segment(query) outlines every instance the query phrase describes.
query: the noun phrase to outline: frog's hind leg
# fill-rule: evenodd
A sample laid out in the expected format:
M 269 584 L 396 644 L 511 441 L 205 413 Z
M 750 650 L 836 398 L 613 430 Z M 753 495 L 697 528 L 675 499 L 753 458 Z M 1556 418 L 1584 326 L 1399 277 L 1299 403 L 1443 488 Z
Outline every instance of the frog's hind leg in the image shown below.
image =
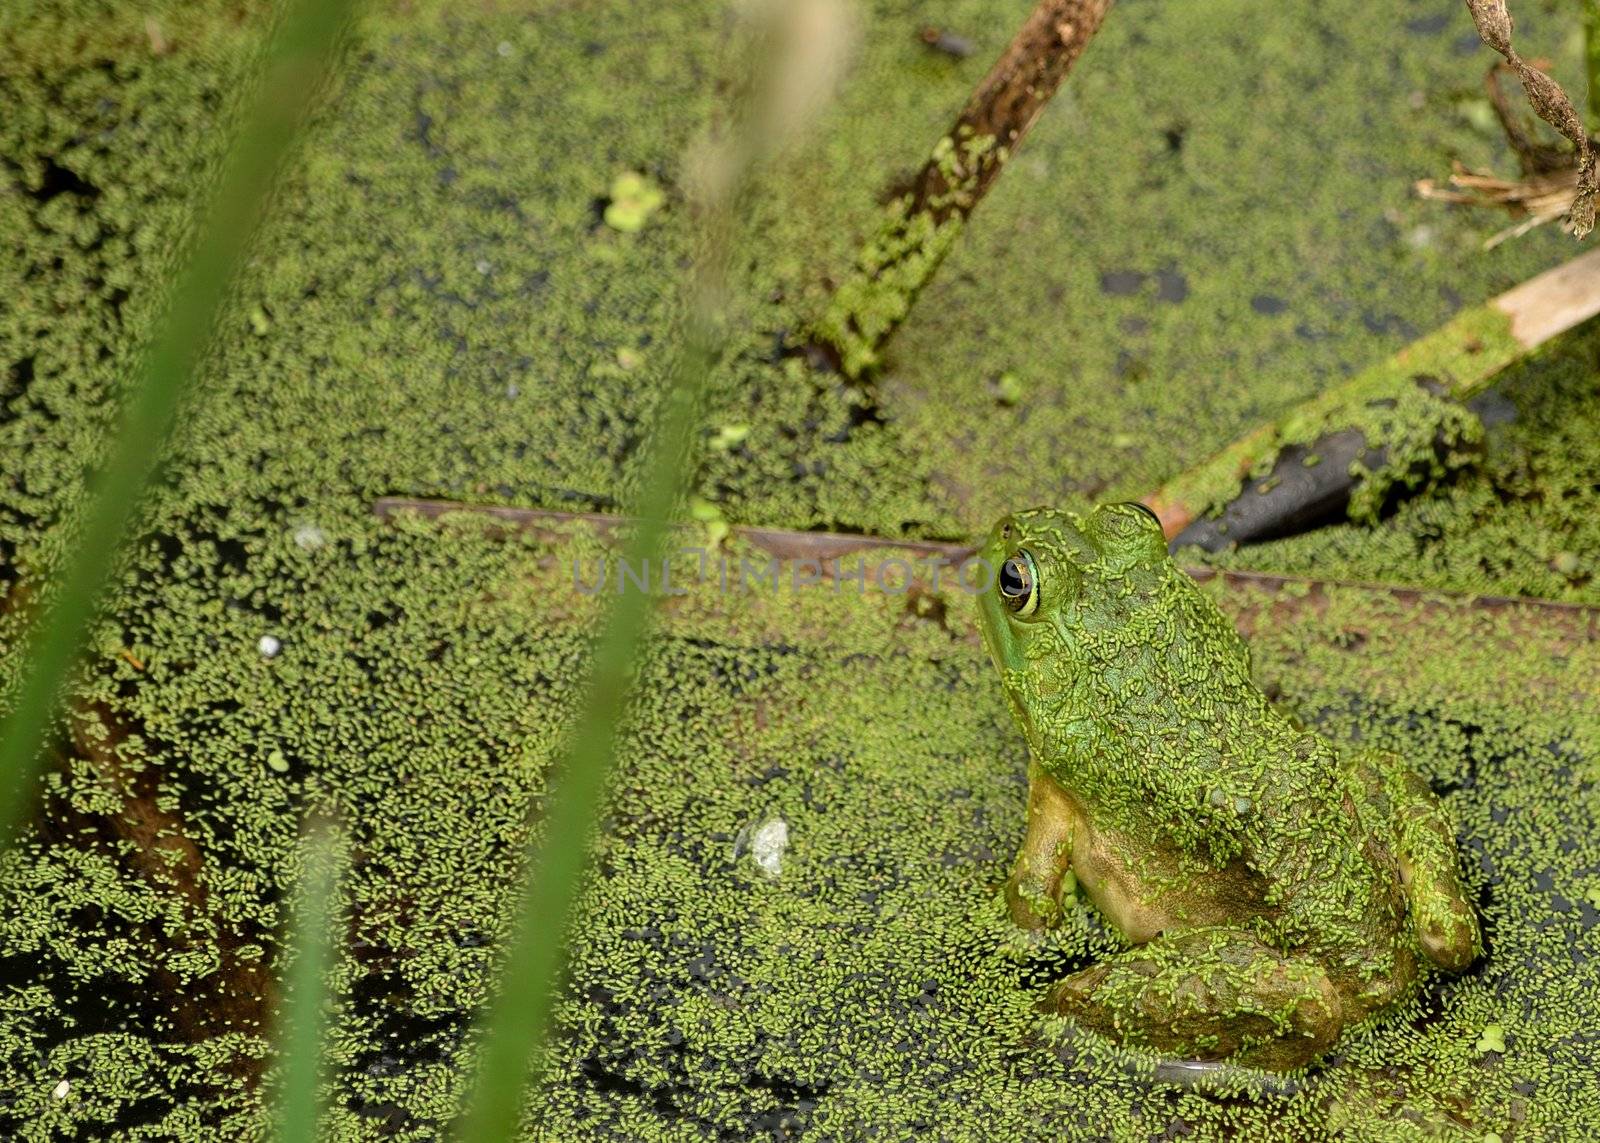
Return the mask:
M 1119 1043 L 1192 1059 L 1231 1059 L 1240 1064 L 1272 1070 L 1288 1070 L 1310 1062 L 1335 1043 L 1345 1023 L 1341 997 L 1321 964 L 1312 959 L 1285 956 L 1242 927 L 1215 926 L 1163 936 L 1063 980 L 1051 991 L 1049 1005 L 1081 1026 Z
M 1448 814 L 1425 781 L 1394 754 L 1371 750 L 1354 760 L 1369 795 L 1387 808 L 1392 847 L 1408 903 L 1412 929 L 1421 951 L 1434 963 L 1450 971 L 1460 971 L 1468 966 L 1481 950 L 1478 921 L 1460 878 L 1455 832 Z

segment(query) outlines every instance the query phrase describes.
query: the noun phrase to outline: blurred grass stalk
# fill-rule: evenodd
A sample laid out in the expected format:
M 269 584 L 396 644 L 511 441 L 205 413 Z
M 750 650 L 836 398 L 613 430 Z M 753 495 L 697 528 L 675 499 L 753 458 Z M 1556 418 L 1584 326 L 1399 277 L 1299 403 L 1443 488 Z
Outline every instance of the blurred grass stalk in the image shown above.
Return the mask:
M 740 6 L 742 39 L 750 41 L 744 60 L 749 78 L 723 129 L 690 153 L 685 164 L 688 204 L 695 220 L 696 254 L 685 292 L 683 336 L 644 462 L 634 513 L 639 522 L 620 557 L 633 567 L 658 556 L 675 510 L 689 483 L 691 434 L 696 424 L 700 395 L 721 351 L 736 203 L 753 167 L 782 148 L 811 120 L 834 86 L 847 55 L 851 24 L 842 0 L 768 0 Z M 468 1098 L 455 1130 L 456 1138 L 476 1143 L 515 1139 L 526 1095 L 544 1077 L 544 1048 L 562 972 L 572 912 L 586 868 L 591 830 L 603 800 L 627 707 L 630 685 L 654 605 L 645 591 L 618 594 L 593 654 L 584 704 L 568 732 L 566 756 L 559 762 L 545 806 L 542 842 L 527 851 L 523 895 L 498 983 L 482 1019 L 482 1044 Z
M 0 854 L 12 845 L 34 802 L 45 744 L 65 685 L 83 649 L 116 560 L 171 431 L 187 383 L 198 364 L 251 235 L 264 210 L 273 179 L 301 119 L 333 66 L 339 32 L 352 5 L 350 0 L 290 0 L 265 55 L 261 78 L 222 172 L 201 215 L 201 228 L 137 375 L 124 394 L 122 413 L 104 465 L 93 478 L 76 542 L 64 562 L 50 599 L 18 649 L 22 665 L 11 697 L 11 712 L 0 727 Z
M 327 822 L 314 821 L 306 828 L 302 873 L 286 945 L 292 955 L 283 981 L 287 995 L 277 1031 L 278 1084 L 275 1101 L 275 1138 L 282 1143 L 308 1143 L 316 1139 L 323 1106 L 319 1089 L 325 1068 L 325 1044 L 332 1038 L 324 1034 L 323 1022 L 328 993 L 328 973 L 334 960 L 330 925 L 335 913 L 340 846 L 335 829 Z
M 1584 36 L 1585 70 L 1587 85 L 1587 101 L 1589 116 L 1589 125 L 1592 130 L 1600 129 L 1600 0 L 1582 0 L 1582 20 Z

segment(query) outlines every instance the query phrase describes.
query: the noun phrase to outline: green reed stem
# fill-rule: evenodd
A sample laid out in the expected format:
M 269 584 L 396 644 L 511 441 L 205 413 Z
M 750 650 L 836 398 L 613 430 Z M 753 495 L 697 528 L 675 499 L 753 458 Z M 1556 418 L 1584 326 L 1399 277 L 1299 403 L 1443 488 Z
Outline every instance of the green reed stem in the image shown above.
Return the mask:
M 526 1083 L 536 1085 L 543 1071 L 542 1046 L 556 994 L 573 907 L 587 862 L 590 828 L 597 815 L 615 752 L 633 668 L 642 646 L 652 602 L 643 590 L 619 594 L 592 661 L 587 700 L 571 732 L 572 745 L 562 765 L 559 786 L 548 796 L 543 843 L 530 861 L 531 875 L 499 981 L 499 993 L 484 1021 L 484 1043 L 473 1091 L 456 1134 L 459 1139 L 482 1143 L 516 1138 Z M 714 342 L 703 332 L 692 336 L 682 351 L 668 406 L 658 424 L 646 491 L 637 510 L 640 522 L 622 558 L 637 568 L 658 553 L 668 515 L 685 481 L 674 454 L 694 424 L 695 397 L 712 360 Z
M 593 654 L 585 701 L 569 733 L 569 746 L 546 800 L 542 842 L 525 854 L 525 891 L 495 994 L 483 1018 L 483 1043 L 469 1097 L 453 1134 L 468 1143 L 495 1143 L 516 1138 L 526 1091 L 539 1085 L 546 1065 L 544 1044 L 559 987 L 573 910 L 588 860 L 591 828 L 597 817 L 615 757 L 635 667 L 641 655 L 655 601 L 645 591 L 619 592 Z M 697 201 L 699 252 L 687 289 L 685 329 L 646 456 L 634 512 L 638 522 L 620 558 L 634 568 L 659 558 L 674 512 L 689 480 L 688 452 L 702 391 L 724 341 L 720 321 L 732 226 L 732 203 L 754 153 L 747 138 L 735 137 L 713 159 L 720 171 Z
M 278 1143 L 313 1143 L 323 1108 L 320 1087 L 325 1069 L 324 1051 L 328 1038 L 324 1028 L 324 1015 L 327 1005 L 328 975 L 334 961 L 330 925 L 336 913 L 338 853 L 337 837 L 331 825 L 315 825 L 308 830 L 304 867 L 288 939 L 284 942 L 292 957 L 284 979 L 286 1001 L 276 1037 L 279 1083 L 275 1099 L 275 1137 Z
M 1592 132 L 1600 129 L 1600 0 L 1582 0 L 1582 20 L 1584 35 L 1585 69 L 1588 94 L 1588 129 Z

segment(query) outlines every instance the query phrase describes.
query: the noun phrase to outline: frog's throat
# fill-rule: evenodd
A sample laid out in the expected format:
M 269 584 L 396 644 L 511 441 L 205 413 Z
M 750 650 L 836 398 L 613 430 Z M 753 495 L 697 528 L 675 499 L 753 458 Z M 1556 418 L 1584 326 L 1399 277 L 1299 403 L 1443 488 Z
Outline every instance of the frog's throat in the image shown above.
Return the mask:
M 1004 679 L 1009 672 L 1024 670 L 1026 665 L 1020 644 L 1011 632 L 1003 607 L 995 591 L 986 591 L 978 597 L 980 616 L 979 627 L 995 670 Z

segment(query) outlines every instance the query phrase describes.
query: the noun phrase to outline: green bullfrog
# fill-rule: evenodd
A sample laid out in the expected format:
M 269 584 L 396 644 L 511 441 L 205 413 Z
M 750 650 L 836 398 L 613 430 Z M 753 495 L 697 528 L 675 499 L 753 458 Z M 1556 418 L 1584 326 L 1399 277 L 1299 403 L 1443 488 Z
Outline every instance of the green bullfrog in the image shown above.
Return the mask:
M 1105 504 L 1084 515 L 1038 508 L 1001 519 L 979 553 L 995 576 L 978 597 L 983 636 L 1031 754 L 1026 832 L 1005 892 L 1012 921 L 1030 931 L 1057 925 L 1082 892 L 1131 947 L 1054 985 L 1046 1004 L 1078 1025 L 1122 1044 L 1188 1060 L 1223 1061 L 1278 1072 L 1316 1060 L 1348 1030 L 1411 992 L 1427 965 L 1460 972 L 1481 952 L 1478 922 L 1462 884 L 1452 822 L 1426 783 L 1393 754 L 1370 749 L 1341 756 L 1325 738 L 1276 708 L 1252 681 L 1248 648 L 1210 599 L 1171 561 L 1157 518 L 1140 504 Z

